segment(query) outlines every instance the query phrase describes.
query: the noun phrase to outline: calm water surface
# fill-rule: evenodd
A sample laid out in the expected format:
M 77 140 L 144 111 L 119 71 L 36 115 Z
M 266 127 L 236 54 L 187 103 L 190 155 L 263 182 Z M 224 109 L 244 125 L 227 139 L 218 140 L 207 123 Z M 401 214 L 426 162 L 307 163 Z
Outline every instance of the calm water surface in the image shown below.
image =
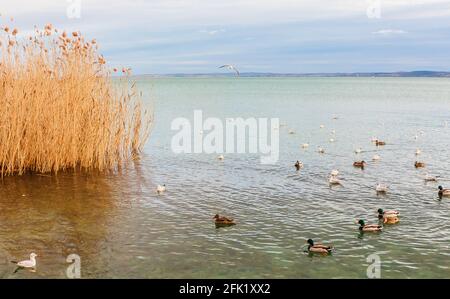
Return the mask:
M 450 121 L 450 79 L 371 78 L 159 78 L 155 79 L 138 79 L 138 85 L 155 111 L 155 127 L 141 158 L 117 174 L 60 174 L 56 176 L 29 176 L 5 178 L 0 185 L 0 278 L 65 277 L 67 255 L 75 253 L 81 256 L 82 277 L 90 278 L 366 278 L 367 255 L 378 253 L 382 261 L 381 274 L 383 278 L 445 278 L 450 276 L 450 199 L 438 200 L 436 183 L 425 183 L 423 177 L 426 172 L 443 177 L 439 183 L 450 188 L 450 128 L 444 126 L 445 121 Z M 169 147 L 174 131 L 170 130 L 171 121 L 177 117 L 193 118 L 193 109 L 202 109 L 205 117 L 278 117 L 284 126 L 280 127 L 280 161 L 274 165 L 261 165 L 257 154 L 225 154 L 225 160 L 219 161 L 216 154 L 174 155 Z M 387 227 L 382 233 L 360 235 L 354 220 L 361 217 L 376 223 L 376 210 L 380 208 L 400 210 L 401 223 Z M 306 238 L 334 244 L 337 250 L 329 257 L 311 257 L 303 252 Z M 15 267 L 9 261 L 26 258 L 32 250 L 39 255 L 37 272 L 21 271 L 14 274 Z M 212 221 L 215 212 L 235 217 L 239 223 L 235 227 L 216 229 Z M 326 178 L 332 169 L 340 169 L 343 186 L 330 188 Z M 377 196 L 374 189 L 377 182 L 389 183 L 390 191 L 386 196 Z M 351 167 L 354 160 L 370 161 L 364 171 Z M 370 141 L 373 135 L 389 143 L 377 149 Z M 155 191 L 156 184 L 167 184 L 167 193 L 158 196 Z M 424 170 L 416 170 L 413 165 L 416 158 L 428 164 Z M 299 158 L 305 165 L 304 169 L 296 173 L 293 163 Z M 370 160 L 376 152 L 382 159 L 375 163 Z M 332 129 L 336 131 L 335 142 L 329 143 Z M 316 152 L 320 144 L 327 152 L 321 155 Z M 353 152 L 358 146 L 364 150 L 359 156 Z M 306 151 L 299 146 L 306 142 L 311 144 Z M 419 159 L 415 155 L 416 148 L 423 150 Z

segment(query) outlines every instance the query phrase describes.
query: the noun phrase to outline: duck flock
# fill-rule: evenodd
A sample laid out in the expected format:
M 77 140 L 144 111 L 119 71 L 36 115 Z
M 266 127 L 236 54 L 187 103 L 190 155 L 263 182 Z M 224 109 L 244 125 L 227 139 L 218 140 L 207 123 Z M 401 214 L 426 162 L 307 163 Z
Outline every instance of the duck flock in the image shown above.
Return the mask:
M 367 223 L 362 219 L 355 220 L 361 233 L 376 233 L 383 230 L 384 225 L 394 225 L 400 223 L 400 213 L 396 210 L 384 210 L 380 207 L 377 211 L 378 215 L 378 219 L 377 223 Z M 331 254 L 334 248 L 332 245 L 327 245 L 316 243 L 311 239 L 306 240 L 307 246 L 306 252 L 313 254 L 327 255 Z M 216 227 L 223 227 L 236 225 L 235 219 L 217 214 L 213 218 Z M 328 180 L 329 185 L 341 185 L 341 181 L 339 178 L 339 170 L 333 169 L 330 173 Z M 378 183 L 375 187 L 376 194 L 386 194 L 390 188 L 385 184 Z M 444 197 L 450 197 L 450 190 L 438 185 L 438 195 L 441 200 Z M 388 143 L 375 137 L 372 137 L 371 141 L 375 146 L 380 147 L 384 146 Z M 363 169 L 366 167 L 366 161 L 363 160 L 353 161 L 353 167 Z M 434 176 L 427 173 L 424 177 L 424 182 L 436 182 L 440 176 Z M 304 167 L 304 163 L 297 159 L 294 165 L 296 171 L 300 171 Z M 415 168 L 425 168 L 425 163 L 417 160 L 413 163 Z M 167 190 L 165 185 L 158 185 L 156 190 L 159 195 Z M 318 145 L 317 152 L 324 155 L 325 149 Z M 372 161 L 377 161 L 381 159 L 380 155 L 376 154 L 372 157 Z M 310 143 L 302 143 L 301 148 L 305 149 L 309 148 Z M 354 152 L 359 155 L 362 151 L 362 148 L 357 148 Z M 417 149 L 414 154 L 419 157 L 421 150 Z M 290 129 L 287 134 L 295 134 L 294 130 Z M 224 160 L 224 156 L 222 155 L 218 156 L 218 160 Z M 329 142 L 334 142 L 335 138 L 330 138 Z M 320 125 L 320 129 L 324 129 L 325 125 Z M 418 139 L 418 134 L 413 138 Z M 335 135 L 335 129 L 331 133 Z M 332 118 L 337 120 L 337 117 Z

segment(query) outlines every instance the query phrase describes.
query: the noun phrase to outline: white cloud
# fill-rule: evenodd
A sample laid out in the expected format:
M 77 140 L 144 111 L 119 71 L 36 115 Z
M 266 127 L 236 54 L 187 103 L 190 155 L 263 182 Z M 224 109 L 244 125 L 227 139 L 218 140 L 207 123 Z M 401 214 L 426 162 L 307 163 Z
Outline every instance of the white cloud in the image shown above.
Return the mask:
M 397 29 L 381 29 L 383 30 L 379 30 L 371 33 L 378 35 L 386 36 L 395 35 L 406 34 L 407 32 L 403 30 Z

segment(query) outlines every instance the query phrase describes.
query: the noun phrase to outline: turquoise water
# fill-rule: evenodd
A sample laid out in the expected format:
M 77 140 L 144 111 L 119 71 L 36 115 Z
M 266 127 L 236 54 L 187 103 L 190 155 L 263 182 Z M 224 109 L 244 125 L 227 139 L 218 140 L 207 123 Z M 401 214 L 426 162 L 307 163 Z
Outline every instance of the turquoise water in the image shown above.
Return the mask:
M 152 134 L 140 160 L 116 174 L 63 174 L 56 177 L 32 176 L 5 179 L 0 188 L 0 276 L 5 278 L 20 277 L 65 277 L 67 254 L 80 254 L 82 276 L 88 278 L 128 277 L 133 278 L 366 278 L 367 257 L 376 252 L 381 258 L 381 278 L 447 278 L 450 274 L 450 199 L 439 200 L 436 189 L 439 184 L 450 188 L 449 129 L 444 122 L 450 120 L 450 79 L 422 78 L 137 78 L 138 86 L 143 92 L 146 103 L 154 108 L 155 122 Z M 202 109 L 204 118 L 268 117 L 280 119 L 280 157 L 277 164 L 262 165 L 257 154 L 224 154 L 225 160 L 219 161 L 216 154 L 174 154 L 171 150 L 171 140 L 176 131 L 170 129 L 171 121 L 178 117 L 193 118 L 194 109 Z M 385 227 L 382 233 L 361 235 L 354 220 L 360 217 L 376 224 L 377 208 L 395 209 L 401 212 L 400 224 Z M 310 256 L 303 252 L 307 238 L 334 245 L 336 249 L 331 257 Z M 14 266 L 8 261 L 26 258 L 32 250 L 38 254 L 37 272 L 20 271 L 14 274 Z M 234 217 L 239 223 L 234 227 L 215 229 L 212 217 L 217 213 Z M 332 169 L 339 169 L 343 186 L 330 187 L 327 178 Z M 389 193 L 377 196 L 374 188 L 378 182 L 389 184 Z M 441 176 L 439 182 L 424 183 L 423 176 L 427 173 Z M 354 169 L 352 162 L 365 159 L 368 163 L 364 170 Z M 373 135 L 387 142 L 386 146 L 377 148 L 371 141 Z M 168 190 L 160 196 L 155 193 L 157 184 L 166 184 Z M 297 172 L 293 165 L 297 159 L 304 163 L 304 168 Z M 416 159 L 426 163 L 425 169 L 414 169 Z M 373 154 L 380 155 L 381 161 L 372 162 Z M 325 148 L 325 154 L 318 154 L 317 146 Z M 302 143 L 310 143 L 309 149 L 301 149 Z M 416 158 L 415 152 L 418 147 L 423 153 Z M 354 150 L 360 147 L 363 153 L 355 155 Z

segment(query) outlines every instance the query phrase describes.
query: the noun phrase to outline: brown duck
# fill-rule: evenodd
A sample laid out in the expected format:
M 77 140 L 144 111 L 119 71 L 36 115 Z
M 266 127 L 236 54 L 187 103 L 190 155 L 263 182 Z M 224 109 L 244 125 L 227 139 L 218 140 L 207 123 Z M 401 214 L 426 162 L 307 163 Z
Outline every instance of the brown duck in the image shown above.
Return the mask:
M 364 169 L 364 167 L 366 163 L 363 159 L 362 161 L 357 161 L 353 163 L 353 166 L 359 168 Z
M 216 214 L 213 219 L 215 220 L 216 227 L 217 226 L 228 226 L 235 225 L 234 219 L 223 216 L 221 216 L 218 214 Z
M 415 161 L 415 165 L 414 163 L 415 168 L 420 168 L 425 167 L 425 163 L 423 162 L 421 162 Z

